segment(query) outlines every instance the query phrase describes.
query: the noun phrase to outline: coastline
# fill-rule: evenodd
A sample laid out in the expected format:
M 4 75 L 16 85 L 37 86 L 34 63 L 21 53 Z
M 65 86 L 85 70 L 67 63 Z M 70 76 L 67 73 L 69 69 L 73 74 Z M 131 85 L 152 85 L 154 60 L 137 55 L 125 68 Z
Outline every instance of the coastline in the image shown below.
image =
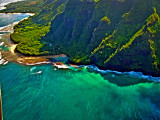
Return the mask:
M 107 69 L 106 71 L 106 69 L 102 69 L 95 65 L 87 65 L 87 68 L 90 68 L 103 74 L 108 73 L 112 73 L 120 75 L 126 75 L 133 76 L 144 79 L 155 82 L 159 83 L 160 81 L 160 76 L 153 76 L 149 74 L 144 74 L 143 72 L 129 71 L 121 71 L 111 70 Z
M 25 18 L 22 19 L 22 20 L 14 22 L 6 26 L 2 27 L 0 27 L 0 32 L 10 32 L 11 35 L 14 31 L 14 26 L 18 24 L 20 22 L 29 18 L 27 17 Z M 33 13 L 0 13 L 1 14 L 25 14 L 30 16 L 28 17 L 32 16 L 36 15 Z
M 82 67 L 89 68 L 91 68 L 97 71 L 102 74 L 107 73 L 113 73 L 121 75 L 128 75 L 133 76 L 155 82 L 160 82 L 160 77 L 158 76 L 153 76 L 149 74 L 144 74 L 143 72 L 129 71 L 119 71 L 107 69 L 102 69 L 95 65 L 82 65 L 70 64 L 72 63 L 65 64 L 62 62 L 54 62 L 50 61 L 50 58 L 56 58 L 63 57 L 67 57 L 67 55 L 63 54 L 48 56 L 34 56 L 27 57 L 23 55 L 18 54 L 20 53 L 15 53 L 14 50 L 16 49 L 12 49 L 11 53 L 7 52 L 5 56 L 10 56 L 3 59 L 5 60 L 4 65 L 5 65 L 9 62 L 14 62 L 22 65 L 33 66 L 45 64 L 50 64 L 56 68 L 61 69 L 69 69 L 76 68 L 77 70 L 81 70 Z M 10 46 L 11 44 L 10 48 L 16 44 L 11 43 Z M 7 35 L 5 34 L 1 36 L 5 36 Z M 6 36 L 10 36 L 10 34 L 9 34 Z M 14 27 L 14 25 L 11 26 Z M 10 26 L 9 28 L 11 28 Z M 6 27 L 5 29 L 7 29 Z
M 137 76 L 141 77 L 145 79 L 153 79 L 159 82 L 160 78 L 159 76 L 156 76 L 142 72 L 130 70 L 122 71 L 124 70 L 120 71 L 115 69 L 105 69 L 98 66 L 89 64 L 89 65 L 72 64 L 72 62 L 69 62 L 69 64 L 64 64 L 61 62 L 52 62 L 51 63 L 50 58 L 67 57 L 67 55 L 63 54 L 56 55 L 40 56 L 32 56 L 28 57 L 15 52 L 16 46 L 9 38 L 10 38 L 10 34 L 15 31 L 14 30 L 13 27 L 21 21 L 28 18 L 28 17 L 16 22 L 15 22 L 6 26 L 5 26 L 2 28 L 0 28 L 0 32 L 9 32 L 11 33 L 1 35 L 0 36 L 3 37 L 5 36 L 6 37 L 10 40 L 10 51 L 11 53 L 8 52 L 4 55 L 6 56 L 10 56 L 3 59 L 9 62 L 15 62 L 22 65 L 30 65 L 32 66 L 44 64 L 51 64 L 55 67 L 61 69 L 70 69 L 70 67 L 75 68 L 80 68 L 85 66 L 87 67 L 91 67 L 95 69 L 99 72 L 103 73 L 112 72 L 118 74 L 129 74 L 133 76 Z M 35 14 L 29 13 L 25 13 L 28 14 L 33 15 Z M 3 14 L 5 14 L 4 12 Z M 18 14 L 20 14 L 19 12 Z M 2 54 L 4 54 L 3 52 Z
M 17 0 L 15 1 L 9 2 L 0 4 L 0 10 L 6 9 L 6 7 L 5 6 L 11 3 L 22 1 L 25 1 L 23 0 Z
M 11 44 L 10 45 L 6 45 L 10 47 L 10 54 L 9 52 L 5 53 L 5 56 L 9 56 L 4 58 L 4 59 L 9 62 L 15 62 L 19 64 L 26 65 L 34 65 L 47 64 L 52 63 L 52 65 L 58 68 L 69 69 L 69 67 L 79 68 L 81 66 L 91 66 L 89 65 L 82 65 L 73 63 L 73 65 L 72 66 L 72 62 L 69 61 L 69 64 L 66 65 L 58 62 L 52 62 L 51 63 L 50 58 L 67 57 L 67 55 L 62 54 L 58 55 L 42 56 L 31 56 L 29 57 L 22 55 L 19 53 L 14 52 L 16 48 L 16 44 L 15 44 L 10 40 Z M 160 78 L 160 77 L 156 75 L 152 74 L 148 72 L 148 73 L 142 71 L 142 72 L 131 70 L 108 69 L 104 69 L 103 67 L 97 66 L 96 65 L 98 71 L 109 71 L 121 74 L 127 73 L 133 73 L 138 74 L 143 76 L 144 75 L 158 78 L 159 80 Z M 6 34 L 1 34 L 0 37 L 4 36 L 9 39 L 10 39 L 10 34 L 12 34 L 14 31 L 14 26 L 18 24 L 20 22 L 26 19 L 28 19 L 28 17 L 27 17 L 21 20 L 8 25 L 3 27 L 0 27 L 0 32 L 10 32 Z M 29 15 L 29 17 L 35 15 L 34 13 L 0 13 L 1 14 L 25 14 Z M 4 54 L 3 52 L 2 54 Z
M 6 33 L 4 34 L 0 34 L 1 42 L 0 41 L 1 46 L 8 47 L 9 49 L 9 51 L 4 51 L 3 49 L 0 53 L 0 64 L 6 65 L 9 62 L 15 62 L 19 59 L 17 58 L 21 58 L 22 57 L 14 52 L 16 48 L 17 44 L 14 44 L 12 40 L 10 38 L 10 33 L 11 35 L 14 31 L 14 26 L 18 24 L 20 22 L 24 20 L 29 18 L 31 16 L 36 15 L 32 13 L 0 13 L 1 14 L 23 14 L 30 15 L 24 18 L 19 21 L 17 21 L 2 27 L 0 27 L 0 32 L 2 33 Z

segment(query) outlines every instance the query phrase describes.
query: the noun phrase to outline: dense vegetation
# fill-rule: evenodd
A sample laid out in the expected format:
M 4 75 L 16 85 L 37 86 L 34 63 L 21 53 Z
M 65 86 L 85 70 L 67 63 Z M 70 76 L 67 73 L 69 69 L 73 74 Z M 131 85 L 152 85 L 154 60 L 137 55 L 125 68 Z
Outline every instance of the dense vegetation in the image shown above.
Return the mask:
M 35 13 L 41 10 L 45 2 L 45 0 L 24 0 L 26 1 L 22 1 L 15 3 L 11 3 L 5 6 L 6 7 L 8 8 L 4 10 L 1 10 L 1 12 L 10 13 L 20 12 L 23 13 Z
M 44 1 L 40 0 L 29 0 L 25 2 L 36 2 L 37 4 L 29 6 L 31 7 L 36 5 L 36 7 L 31 11 L 36 13 L 36 15 L 27 20 L 22 22 L 15 27 L 15 33 L 10 37 L 15 41 L 19 43 L 17 50 L 22 53 L 30 55 L 51 54 L 55 54 L 64 53 L 70 56 L 70 61 L 77 64 L 89 64 L 93 63 L 102 68 L 106 69 L 110 69 L 122 71 L 131 71 L 129 70 L 140 71 L 149 74 L 156 75 L 160 76 L 160 41 L 160 17 L 159 19 L 160 11 L 160 0 L 67 0 L 48 0 Z M 14 8 L 14 11 L 11 5 L 8 5 L 6 10 L 2 12 L 21 11 L 20 7 Z M 17 3 L 12 3 L 17 5 L 23 2 Z
M 5 10 L 0 11 L 3 12 L 31 12 L 31 13 L 35 12 L 36 14 L 28 19 L 21 22 L 17 25 L 14 28 L 14 32 L 15 33 L 11 34 L 11 38 L 14 42 L 19 43 L 16 49 L 19 52 L 25 55 L 40 55 L 47 54 L 50 52 L 46 51 L 41 51 L 40 49 L 43 47 L 44 43 L 40 42 L 41 37 L 44 36 L 45 36 L 45 34 L 49 32 L 50 24 L 51 20 L 53 20 L 55 16 L 63 12 L 65 8 L 66 2 L 66 0 L 62 0 L 56 1 L 58 0 L 53 1 L 49 0 L 48 1 L 42 0 L 28 0 L 26 1 L 15 3 L 10 4 L 6 6 L 8 8 Z
M 43 37 L 49 30 L 49 25 L 41 25 L 31 22 L 29 18 L 28 20 L 26 20 L 22 22 L 18 25 L 15 26 L 15 31 L 12 35 L 11 33 L 11 38 L 14 42 L 19 43 L 17 47 L 17 51 L 18 51 L 23 54 L 28 55 L 34 55 L 47 54 L 48 52 L 46 51 L 40 52 L 40 50 L 43 46 L 43 44 L 39 41 L 42 35 Z

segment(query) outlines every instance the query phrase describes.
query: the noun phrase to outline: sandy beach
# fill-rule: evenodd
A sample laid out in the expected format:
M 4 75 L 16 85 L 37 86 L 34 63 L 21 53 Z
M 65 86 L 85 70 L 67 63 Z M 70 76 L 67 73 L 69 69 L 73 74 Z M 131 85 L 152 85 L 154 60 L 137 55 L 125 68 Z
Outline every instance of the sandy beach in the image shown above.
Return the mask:
M 52 62 L 49 60 L 50 58 L 67 57 L 65 54 L 53 55 L 39 56 L 35 57 L 37 56 L 32 56 L 28 57 L 23 55 L 16 52 L 15 52 L 17 45 L 12 42 L 10 38 L 10 33 L 11 35 L 14 31 L 14 26 L 18 24 L 20 22 L 28 18 L 27 16 L 26 18 L 25 18 L 21 20 L 8 25 L 0 28 L 0 32 L 1 32 L 6 34 L 0 34 L 1 40 L 0 38 L 0 43 L 9 48 L 9 51 L 1 51 L 2 60 L 1 63 L 3 64 L 7 64 L 9 62 L 15 62 L 19 64 L 26 65 L 34 65 L 47 64 L 52 63 L 53 66 L 59 68 L 68 69 L 69 67 L 73 67 L 78 68 L 77 65 L 67 65 L 61 62 Z M 31 13 L 26 13 L 26 14 L 31 16 L 36 15 Z M 22 14 L 20 13 L 6 13 L 9 14 Z M 0 13 L 1 14 L 6 14 L 4 13 Z M 5 33 L 6 31 L 8 33 Z
M 15 44 L 11 41 L 10 37 L 10 33 L 11 35 L 14 31 L 14 26 L 20 22 L 28 18 L 28 17 L 25 18 L 19 21 L 15 22 L 13 22 L 13 23 L 3 27 L 0 27 L 0 32 L 2 33 L 6 33 L 4 34 L 0 34 L 0 39 L 1 37 L 0 41 L 1 45 L 3 43 L 2 47 L 3 46 L 8 47 L 9 49 L 9 51 L 6 51 L 2 50 L 1 53 L 2 59 L 3 61 L 1 62 L 2 64 L 6 62 L 6 61 L 11 62 L 16 62 L 20 56 L 19 55 L 15 53 L 15 51 L 17 44 Z M 35 14 L 29 13 L 25 13 L 28 15 L 32 16 Z M 21 14 L 19 13 L 8 13 L 11 14 Z M 0 13 L 1 14 L 6 14 L 4 13 Z
M 14 0 L 14 1 L 3 3 L 0 5 L 0 10 L 6 9 L 6 7 L 4 7 L 8 4 L 20 1 L 25 1 L 23 0 Z
M 15 22 L 6 26 L 0 28 L 0 32 L 9 32 L 5 34 L 0 34 L 1 40 L 0 38 L 0 43 L 4 46 L 9 47 L 9 51 L 1 51 L 1 54 L 3 59 L 2 64 L 3 64 L 8 61 L 9 62 L 15 62 L 19 64 L 28 65 L 33 65 L 46 64 L 50 63 L 49 58 L 66 57 L 68 57 L 64 54 L 49 56 L 34 57 L 34 56 L 27 57 L 18 53 L 15 52 L 17 44 L 15 44 L 11 41 L 10 36 L 14 31 L 14 26 L 20 22 L 28 18 L 28 17 L 25 18 L 20 21 L 16 22 Z M 29 13 L 25 13 L 28 15 L 32 16 L 35 14 Z M 21 14 L 19 13 L 8 13 L 11 14 Z M 3 12 L 2 14 L 4 14 Z

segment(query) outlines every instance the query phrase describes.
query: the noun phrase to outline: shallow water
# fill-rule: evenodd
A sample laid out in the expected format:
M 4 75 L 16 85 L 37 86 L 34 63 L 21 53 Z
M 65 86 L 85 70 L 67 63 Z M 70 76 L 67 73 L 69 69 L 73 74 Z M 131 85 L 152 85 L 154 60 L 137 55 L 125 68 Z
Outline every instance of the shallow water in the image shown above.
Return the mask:
M 0 0 L 0 10 L 5 9 L 5 5 L 6 5 L 13 2 L 24 1 L 22 0 Z
M 132 72 L 128 73 L 120 73 L 112 71 L 105 71 L 99 70 L 95 67 L 90 67 L 85 70 L 85 66 L 81 71 L 66 69 L 56 69 L 51 65 L 25 66 L 13 63 L 8 63 L 10 64 L 0 66 L 0 81 L 2 89 L 2 93 L 3 113 L 4 120 L 136 120 L 149 120 L 153 119 L 156 120 L 160 119 L 160 89 L 159 78 L 155 79 L 149 76 L 144 76 L 140 73 L 136 73 Z M 6 15 L 0 16 L 0 26 L 2 27 L 14 22 L 22 19 L 27 16 L 23 16 L 24 14 L 10 16 Z M 7 48 L 1 45 L 1 49 L 7 49 Z M 59 58 L 57 61 L 61 60 L 63 58 Z
M 1 14 L 0 12 L 0 27 L 2 27 L 6 26 L 15 22 L 17 22 L 31 15 L 27 14 Z
M 86 69 L 79 71 L 67 70 L 59 69 L 55 70 L 52 65 L 26 66 L 19 65 L 17 64 L 11 63 L 6 66 L 0 66 L 0 81 L 2 85 L 2 90 L 3 110 L 4 120 L 22 120 L 87 120 L 94 120 L 101 119 L 99 120 L 136 119 L 160 119 L 160 85 L 156 83 L 142 83 L 134 85 L 121 87 L 115 84 L 111 83 L 106 79 L 99 73 L 94 73 L 90 72 Z M 122 80 L 124 77 L 122 74 L 121 78 Z
M 8 3 L 12 2 L 21 1 L 23 0 L 0 0 L 0 4 Z

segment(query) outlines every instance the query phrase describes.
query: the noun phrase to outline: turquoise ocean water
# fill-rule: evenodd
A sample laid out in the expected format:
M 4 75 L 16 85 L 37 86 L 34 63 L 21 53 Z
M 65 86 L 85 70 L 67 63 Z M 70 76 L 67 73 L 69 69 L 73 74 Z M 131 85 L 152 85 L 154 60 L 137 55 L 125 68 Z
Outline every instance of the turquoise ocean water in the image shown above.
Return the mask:
M 0 66 L 0 81 L 2 89 L 2 93 L 3 113 L 4 120 L 160 120 L 160 89 L 159 78 L 153 78 L 149 76 L 145 76 L 140 73 L 131 72 L 122 74 L 117 72 L 109 71 L 102 71 L 95 68 L 97 67 L 89 66 L 86 70 L 84 66 L 81 71 L 70 69 L 56 69 L 51 65 L 25 66 L 14 63 L 8 63 L 10 64 Z M 24 14 L 17 16 L 12 16 L 13 18 L 18 20 L 24 18 Z M 0 19 L 4 19 L 6 17 L 1 18 Z M 2 23 L 0 22 L 3 27 Z
M 150 83 L 148 82 L 131 85 L 121 86 L 110 82 L 106 79 L 112 80 L 111 76 L 115 75 L 113 78 L 117 78 L 121 81 L 123 79 L 128 80 L 137 81 L 137 77 L 126 75 L 121 75 L 113 73 L 105 73 L 105 79 L 101 74 L 94 71 L 90 72 L 86 69 L 79 71 L 59 69 L 55 70 L 53 66 L 49 65 L 29 66 L 24 66 L 12 63 L 0 67 L 0 81 L 2 86 L 2 90 L 3 110 L 4 120 L 120 120 L 127 120 L 134 119 L 142 120 L 160 119 L 160 85 L 154 82 Z M 142 82 L 145 79 L 141 79 Z M 42 71 L 41 73 L 38 71 Z

